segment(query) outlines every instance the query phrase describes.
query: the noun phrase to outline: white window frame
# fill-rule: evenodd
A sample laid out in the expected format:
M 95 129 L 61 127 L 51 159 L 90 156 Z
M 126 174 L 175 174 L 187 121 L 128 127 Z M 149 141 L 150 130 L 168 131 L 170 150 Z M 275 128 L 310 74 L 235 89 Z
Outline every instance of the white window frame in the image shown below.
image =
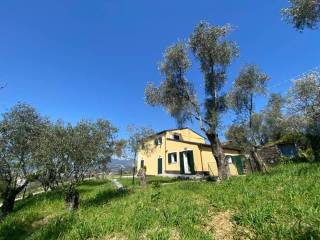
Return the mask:
M 154 140 L 156 146 L 159 146 L 160 145 L 161 147 L 162 143 L 162 136 L 158 137 Z
M 171 139 L 178 141 L 181 140 L 181 135 L 176 133 L 174 133 L 171 135 Z M 174 138 L 177 137 L 178 137 L 178 139 Z
M 174 161 L 173 162 L 171 157 L 171 163 L 169 163 L 169 160 L 168 162 L 169 164 L 177 164 L 178 160 L 178 153 L 176 152 L 170 152 L 168 153 L 168 157 L 174 156 L 172 155 L 175 154 L 176 156 L 176 160 Z

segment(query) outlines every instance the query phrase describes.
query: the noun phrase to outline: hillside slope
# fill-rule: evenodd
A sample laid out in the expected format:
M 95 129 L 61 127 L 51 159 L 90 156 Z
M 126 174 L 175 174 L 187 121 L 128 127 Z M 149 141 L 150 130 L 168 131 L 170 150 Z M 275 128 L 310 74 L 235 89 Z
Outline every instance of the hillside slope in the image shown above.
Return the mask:
M 252 175 L 244 177 L 235 177 L 223 183 L 181 181 L 173 182 L 169 179 L 160 179 L 166 184 L 158 185 L 158 178 L 149 179 L 150 183 L 146 189 L 134 188 L 122 193 L 117 193 L 109 181 L 88 181 L 79 186 L 81 194 L 81 210 L 74 212 L 64 212 L 63 191 L 48 192 L 23 201 L 18 202 L 13 214 L 0 224 L 0 239 L 214 239 L 305 239 L 320 239 L 320 165 L 312 164 L 299 164 L 276 167 L 269 175 Z M 129 185 L 130 179 L 122 179 L 124 185 Z

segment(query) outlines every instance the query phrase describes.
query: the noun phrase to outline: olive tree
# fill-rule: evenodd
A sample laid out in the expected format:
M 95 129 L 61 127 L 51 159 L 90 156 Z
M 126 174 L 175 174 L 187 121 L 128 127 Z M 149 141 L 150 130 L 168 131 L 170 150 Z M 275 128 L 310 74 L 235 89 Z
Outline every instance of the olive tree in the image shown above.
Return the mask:
M 191 65 L 188 56 L 187 47 L 180 42 L 169 47 L 164 54 L 164 58 L 160 65 L 160 71 L 164 79 L 158 88 L 152 84 L 148 85 L 145 91 L 146 99 L 147 103 L 153 106 L 162 106 L 176 119 L 179 126 L 183 125 L 186 122 L 195 119 L 199 122 L 200 127 L 207 137 L 209 141 L 217 163 L 218 171 L 218 179 L 223 180 L 229 177 L 230 173 L 228 163 L 225 157 L 218 135 L 218 128 L 220 124 L 220 115 L 226 110 L 225 95 L 221 92 L 227 77 L 226 70 L 233 60 L 238 54 L 238 47 L 234 42 L 226 39 L 231 30 L 230 25 L 220 26 L 215 26 L 205 22 L 200 22 L 191 35 L 187 46 L 191 51 L 199 62 L 204 76 L 204 84 L 206 97 L 202 105 L 199 103 L 192 82 L 186 79 L 185 75 Z
M 266 84 L 269 78 L 266 74 L 261 72 L 257 66 L 253 65 L 249 65 L 242 68 L 239 75 L 236 79 L 228 97 L 230 106 L 247 126 L 248 132 L 248 142 L 249 144 L 245 150 L 249 152 L 251 156 L 251 158 L 255 161 L 259 171 L 267 172 L 267 167 L 262 160 L 257 154 L 256 147 L 259 143 L 259 141 L 255 135 L 254 127 L 259 127 L 260 124 L 254 126 L 253 123 L 255 96 L 261 94 L 265 94 L 266 90 Z M 260 119 L 256 119 L 257 122 Z
M 285 131 L 287 119 L 283 113 L 283 109 L 285 104 L 285 100 L 281 95 L 276 93 L 272 93 L 269 98 L 267 105 L 263 111 L 263 122 L 264 128 L 268 130 L 269 131 L 265 131 L 267 136 L 268 141 L 276 141 L 281 139 L 281 137 L 285 135 Z
M 111 157 L 116 153 L 116 134 L 118 130 L 107 120 L 97 120 L 96 122 L 84 121 L 80 121 L 75 127 L 68 124 L 65 128 L 64 136 L 65 140 L 63 142 L 66 147 L 63 156 L 64 165 L 65 169 L 64 176 L 69 182 L 69 186 L 66 192 L 66 203 L 69 208 L 72 209 L 78 208 L 79 202 L 79 194 L 76 189 L 76 184 L 84 179 L 85 176 L 89 174 L 91 169 L 99 168 L 105 169 L 106 164 L 111 161 Z
M 226 139 L 237 145 L 242 149 L 249 144 L 248 141 L 247 133 L 247 129 L 245 125 L 241 123 L 234 123 L 230 125 L 225 133 L 225 135 Z
M 289 91 L 287 99 L 288 109 L 290 114 L 294 119 L 298 119 L 301 127 L 301 131 L 305 134 L 307 134 L 310 139 L 312 149 L 314 153 L 316 159 L 320 159 L 320 148 L 319 144 L 320 140 L 320 71 L 311 71 L 299 77 L 294 81 L 294 85 Z
M 12 211 L 13 209 L 16 196 L 26 187 L 35 172 L 33 158 L 36 149 L 35 147 L 42 130 L 45 121 L 35 109 L 27 104 L 19 103 L 2 115 L 2 119 L 0 122 L 0 182 L 5 182 L 5 188 L 2 194 L 3 202 L 1 209 L 1 216 L 4 217 Z
M 34 161 L 36 173 L 36 178 L 41 184 L 44 190 L 53 189 L 62 184 L 63 184 L 66 179 L 63 179 L 64 166 L 64 159 L 66 151 L 67 145 L 65 142 L 65 131 L 62 120 L 56 123 L 48 122 L 43 126 L 43 130 L 40 135 L 36 144 L 36 150 L 34 156 Z
M 297 30 L 301 31 L 306 27 L 313 29 L 317 28 L 317 26 L 320 20 L 320 0 L 289 0 L 289 2 L 290 6 L 282 9 L 282 14 L 286 21 L 294 25 L 294 26 Z
M 251 141 L 252 141 L 258 145 L 263 145 L 267 143 L 268 141 L 268 130 L 264 124 L 264 115 L 262 114 L 257 113 L 253 113 L 252 118 L 252 126 L 250 132 L 248 126 L 249 125 L 245 122 L 241 121 L 236 121 L 234 122 L 230 125 L 225 133 L 227 140 L 231 141 L 238 145 L 242 150 L 248 150 L 247 148 L 251 145 Z

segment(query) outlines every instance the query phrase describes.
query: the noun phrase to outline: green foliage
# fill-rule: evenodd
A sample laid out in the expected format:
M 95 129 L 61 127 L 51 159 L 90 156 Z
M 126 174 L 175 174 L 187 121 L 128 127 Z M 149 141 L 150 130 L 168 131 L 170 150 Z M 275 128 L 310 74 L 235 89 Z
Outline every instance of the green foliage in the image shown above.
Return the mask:
M 215 26 L 205 22 L 200 22 L 191 35 L 188 43 L 188 47 L 199 61 L 201 66 L 201 70 L 204 74 L 206 99 L 203 105 L 206 113 L 205 117 L 201 117 L 200 105 L 197 100 L 192 83 L 186 79 L 185 74 L 190 67 L 190 63 L 186 47 L 181 43 L 174 44 L 167 49 L 164 55 L 164 59 L 160 65 L 160 71 L 164 77 L 164 81 L 157 87 L 150 83 L 145 90 L 146 102 L 152 106 L 162 106 L 176 119 L 179 126 L 181 126 L 187 121 L 192 120 L 193 117 L 200 121 L 202 130 L 205 124 L 211 131 L 215 132 L 218 125 L 219 117 L 219 113 L 225 111 L 227 106 L 225 100 L 225 95 L 221 91 L 226 79 L 226 69 L 237 55 L 239 51 L 235 42 L 226 39 L 231 30 L 230 25 L 220 26 Z
M 8 186 L 13 186 L 17 185 L 17 178 L 25 178 L 32 173 L 33 157 L 36 150 L 36 143 L 41 133 L 42 127 L 45 123 L 45 121 L 34 108 L 27 104 L 19 103 L 2 115 L 2 119 L 0 122 L 0 139 L 1 143 L 0 156 L 0 180 L 6 181 Z
M 228 140 L 233 142 L 234 143 L 244 151 L 247 151 L 251 149 L 252 145 L 252 144 L 257 145 L 262 145 L 266 144 L 268 140 L 267 135 L 267 130 L 263 122 L 264 121 L 263 114 L 255 113 L 253 113 L 251 117 L 251 129 L 248 125 L 247 123 L 240 120 L 237 124 L 237 121 L 231 125 L 229 127 L 225 134 Z
M 77 187 L 81 195 L 81 210 L 74 212 L 64 212 L 63 191 L 59 189 L 29 198 L 18 202 L 14 213 L 6 218 L 0 225 L 0 239 L 104 239 L 108 238 L 121 239 L 210 239 L 214 238 L 214 226 L 210 225 L 214 217 L 227 211 L 232 211 L 233 237 L 238 238 L 248 235 L 247 239 L 318 239 L 320 235 L 319 206 L 320 198 L 320 164 L 301 163 L 281 165 L 271 170 L 270 175 L 253 174 L 245 177 L 232 178 L 222 183 L 183 181 L 174 182 L 167 178 L 151 177 L 148 181 L 166 181 L 172 183 L 161 186 L 161 197 L 155 202 L 149 201 L 155 189 L 150 183 L 143 191 L 138 187 L 124 194 L 117 192 L 109 181 L 85 181 Z M 130 184 L 130 179 L 120 179 L 126 185 Z
M 153 182 L 152 185 L 151 201 L 152 202 L 156 202 L 160 200 L 160 193 L 161 195 L 160 187 L 160 183 L 156 181 L 157 182 Z
M 312 149 L 315 159 L 319 159 L 320 157 L 320 91 L 320 71 L 310 71 L 297 78 L 294 82 L 294 86 L 289 89 L 287 100 L 288 104 L 288 108 L 290 115 L 289 121 L 289 125 L 291 125 L 291 132 L 305 136 L 308 144 Z
M 0 152 L 0 181 L 5 183 L 5 190 L 2 192 L 3 204 L 1 208 L 0 218 L 4 217 L 12 211 L 15 197 L 27 186 L 29 180 L 33 178 L 34 174 L 34 155 L 37 149 L 36 144 L 46 120 L 40 116 L 40 115 L 34 108 L 27 104 L 22 103 L 18 103 L 7 112 L 4 113 L 0 122 L 0 141 L 1 145 Z
M 1 144 L 0 153 L 0 182 L 4 182 L 5 189 L 1 191 L 3 202 L 1 209 L 0 219 L 6 216 L 12 211 L 14 205 L 16 196 L 31 182 L 39 180 L 46 192 L 49 188 L 54 189 L 64 182 L 78 182 L 93 171 L 106 171 L 107 164 L 111 159 L 112 155 L 119 153 L 123 145 L 116 140 L 116 134 L 118 130 L 108 121 L 100 119 L 94 122 L 81 120 L 77 125 L 65 124 L 61 121 L 54 123 L 43 117 L 31 106 L 27 104 L 19 103 L 9 111 L 3 114 L 0 123 L 0 140 Z
M 230 105 L 235 111 L 238 115 L 244 114 L 244 118 L 248 119 L 254 110 L 254 102 L 253 98 L 257 95 L 261 94 L 265 94 L 266 90 L 266 84 L 269 78 L 265 73 L 260 72 L 259 68 L 255 65 L 249 65 L 242 68 L 239 75 L 236 79 L 234 83 L 233 87 L 229 94 Z
M 35 170 L 37 170 L 38 179 L 42 184 L 45 189 L 57 187 L 58 184 L 64 181 L 78 181 L 82 179 L 91 172 L 96 171 L 101 171 L 106 172 L 108 163 L 111 159 L 112 155 L 121 151 L 121 147 L 115 139 L 118 130 L 108 121 L 100 119 L 94 122 L 81 120 L 77 125 L 65 124 L 61 121 L 54 123 L 49 122 L 44 128 L 37 144 L 37 150 L 35 156 Z
M 276 141 L 286 134 L 286 120 L 283 111 L 285 100 L 280 94 L 272 93 L 274 94 L 271 94 L 269 99 L 267 105 L 263 111 L 263 126 L 266 137 L 269 141 Z
M 237 124 L 233 123 L 235 124 L 230 125 L 226 132 L 225 133 L 227 140 L 231 141 L 235 144 L 242 148 L 246 148 L 244 147 L 249 144 L 248 142 L 247 133 L 247 129 L 245 125 L 241 124 Z
M 317 136 L 320 136 L 320 71 L 311 71 L 297 78 L 294 82 L 293 87 L 289 90 L 288 99 L 288 107 L 290 114 L 298 118 L 300 122 L 298 130 L 305 133 Z
M 312 148 L 308 148 L 304 150 L 299 150 L 298 155 L 298 156 L 301 160 L 301 162 L 310 162 L 314 161 L 314 156 Z
M 4 192 L 6 187 L 6 183 L 4 181 L 0 181 L 0 201 L 2 199 L 2 195 Z
M 317 26 L 320 20 L 320 1 L 318 0 L 289 0 L 290 6 L 287 8 L 282 9 L 282 13 L 286 21 L 294 25 L 294 26 L 297 30 L 301 31 L 306 27 L 313 29 L 317 28 Z
M 131 158 L 136 161 L 137 152 L 142 151 L 149 152 L 153 150 L 153 144 L 150 144 L 145 140 L 149 137 L 155 134 L 154 130 L 148 127 L 140 127 L 132 125 L 131 124 L 128 128 L 129 137 L 126 143 L 127 157 Z
M 206 119 L 210 124 L 210 128 L 215 132 L 219 122 L 219 113 L 220 113 L 226 110 L 225 96 L 221 92 L 222 87 L 224 86 L 227 75 L 226 72 L 226 68 L 230 65 L 234 58 L 238 56 L 239 50 L 235 42 L 225 39 L 232 29 L 230 25 L 219 26 L 215 26 L 205 22 L 200 22 L 196 27 L 190 37 L 189 44 L 191 50 L 200 63 L 201 69 L 204 75 L 205 83 L 205 92 L 207 96 L 205 101 Z
M 179 127 L 182 127 L 185 122 L 191 119 L 192 115 L 191 114 L 195 109 L 196 103 L 195 96 L 192 84 L 184 76 L 190 67 L 190 63 L 185 45 L 181 43 L 178 43 L 171 46 L 165 51 L 164 58 L 160 64 L 160 71 L 164 79 L 158 88 L 152 84 L 148 85 L 145 90 L 146 102 L 152 106 L 163 106 L 168 113 L 176 120 Z

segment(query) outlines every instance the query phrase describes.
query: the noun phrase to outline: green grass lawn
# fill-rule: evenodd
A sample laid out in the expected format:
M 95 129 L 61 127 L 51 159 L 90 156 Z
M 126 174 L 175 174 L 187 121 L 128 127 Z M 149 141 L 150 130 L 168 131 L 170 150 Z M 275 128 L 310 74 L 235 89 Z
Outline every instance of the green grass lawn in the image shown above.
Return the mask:
M 261 175 L 257 174 L 244 177 L 235 177 L 223 183 L 183 181 L 174 182 L 167 178 L 149 178 L 149 183 L 146 189 L 135 187 L 121 193 L 117 193 L 109 181 L 87 181 L 79 186 L 81 197 L 81 209 L 73 212 L 64 211 L 63 192 L 59 191 L 45 193 L 17 202 L 14 213 L 9 216 L 0 226 L 0 239 L 170 239 L 224 239 L 243 239 L 247 238 L 258 239 L 320 239 L 320 164 L 296 164 L 276 167 L 269 175 Z M 130 186 L 131 179 L 120 179 L 126 186 Z M 156 181 L 171 183 L 157 186 Z

